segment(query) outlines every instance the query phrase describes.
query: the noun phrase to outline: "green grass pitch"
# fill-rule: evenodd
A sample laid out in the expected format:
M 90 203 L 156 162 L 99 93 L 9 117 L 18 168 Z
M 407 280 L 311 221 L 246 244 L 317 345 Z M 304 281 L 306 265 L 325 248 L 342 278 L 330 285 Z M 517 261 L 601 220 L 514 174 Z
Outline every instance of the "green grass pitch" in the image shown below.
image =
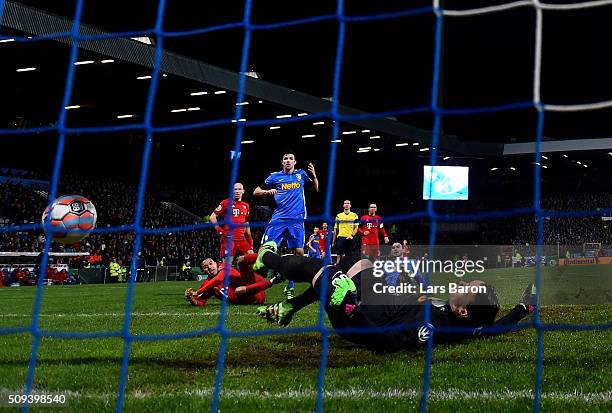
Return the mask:
M 458 345 L 435 347 L 433 358 L 429 411 L 522 412 L 531 411 L 536 365 L 536 333 L 530 329 Z M 321 347 L 320 335 L 311 333 L 229 339 L 220 408 L 222 412 L 313 411 Z M 209 411 L 220 338 L 213 334 L 191 339 L 134 343 L 131 351 L 125 411 Z M 424 365 L 424 351 L 415 350 L 389 355 L 377 355 L 331 335 L 326 383 L 325 411 L 404 412 L 417 410 Z M 542 411 L 612 412 L 612 331 L 566 332 L 545 332 Z M 39 391 L 69 394 L 69 403 L 64 411 L 114 411 L 123 345 L 122 339 L 71 340 L 44 337 L 41 342 L 34 386 Z M 60 331 L 90 331 L 119 330 L 122 326 L 127 285 L 45 286 L 40 321 L 41 329 Z M 136 285 L 131 330 L 133 334 L 173 333 L 216 326 L 221 302 L 211 299 L 205 308 L 190 308 L 183 299 L 183 290 L 198 283 L 167 282 Z M 612 289 L 610 271 L 601 266 L 545 271 L 543 295 L 544 302 L 564 299 L 563 294 L 572 294 L 579 305 L 549 305 L 542 308 L 542 320 L 548 323 L 611 323 L 612 307 L 606 304 L 584 305 L 581 297 L 605 297 Z M 0 335 L 0 393 L 19 393 L 25 381 L 31 343 L 29 334 Z M 27 326 L 30 322 L 35 288 L 5 288 L 0 290 L 0 327 Z M 505 312 L 515 303 L 525 285 L 534 278 L 534 269 L 489 270 L 482 278 L 496 286 Z M 270 327 L 254 316 L 255 306 L 230 306 L 226 326 L 232 330 L 253 330 Z M 313 305 L 295 316 L 292 326 L 314 325 L 317 319 L 319 306 Z M 268 291 L 268 301 L 273 302 L 282 298 L 282 284 Z M 61 409 L 46 407 L 32 411 L 52 411 Z M 577 281 L 585 290 L 574 293 Z

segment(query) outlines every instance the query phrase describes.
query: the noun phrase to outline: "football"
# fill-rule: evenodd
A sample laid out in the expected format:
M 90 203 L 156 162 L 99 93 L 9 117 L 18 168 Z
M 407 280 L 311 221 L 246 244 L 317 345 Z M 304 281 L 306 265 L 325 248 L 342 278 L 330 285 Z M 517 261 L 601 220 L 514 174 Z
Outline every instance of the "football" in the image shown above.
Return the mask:
M 77 195 L 67 195 L 58 198 L 43 212 L 42 219 L 43 225 L 49 214 L 52 227 L 52 236 L 54 241 L 66 244 L 73 244 L 85 238 L 95 227 L 97 219 L 97 212 L 92 202 L 83 196 Z

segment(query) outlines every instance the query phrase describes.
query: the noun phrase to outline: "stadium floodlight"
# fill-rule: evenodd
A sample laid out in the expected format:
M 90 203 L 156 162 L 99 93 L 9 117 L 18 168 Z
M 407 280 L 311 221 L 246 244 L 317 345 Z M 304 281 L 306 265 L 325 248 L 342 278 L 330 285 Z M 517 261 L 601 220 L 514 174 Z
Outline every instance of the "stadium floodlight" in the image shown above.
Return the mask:
M 583 167 L 588 168 L 588 165 L 587 164 L 583 164 Z
M 191 91 L 190 96 L 197 96 L 206 95 L 209 93 L 205 91 L 201 91 L 199 92 L 192 92 Z
M 491 170 L 489 171 L 495 171 L 499 169 L 498 167 L 494 167 L 489 169 Z
M 373 149 L 369 146 L 365 147 L 360 147 L 359 150 L 369 150 Z
M 293 116 L 289 114 L 284 114 L 282 115 L 276 115 L 277 120 L 278 119 L 286 118 L 290 118 Z
M 341 133 L 344 135 L 348 135 L 355 134 L 358 132 L 356 131 L 345 131 Z
M 382 149 L 378 148 L 374 148 L 373 150 L 376 152 L 380 151 Z
M 113 59 L 103 59 L 105 60 L 101 60 L 102 65 L 103 64 L 113 63 L 116 61 Z
M 198 111 L 202 109 L 199 107 L 191 107 L 186 109 L 188 110 L 186 111 Z
M 249 105 L 249 102 L 248 101 L 244 101 L 242 102 L 238 102 L 234 105 L 239 106 Z
M 279 126 L 270 126 L 269 129 L 272 130 L 276 130 L 282 128 Z
M 394 145 L 397 147 L 407 146 L 410 144 L 408 143 L 398 143 Z
M 612 156 L 612 152 L 607 152 L 609 153 L 607 154 Z
M 582 162 L 578 161 L 575 162 L 579 165 L 582 165 Z
M 319 125 L 323 125 L 326 123 L 323 121 L 317 121 L 319 122 L 314 122 L 313 125 L 315 126 Z
M 299 117 L 306 116 L 309 114 L 305 112 L 301 112 L 303 113 L 298 113 L 297 116 Z
M 137 80 L 143 80 L 150 79 L 153 77 L 150 75 L 144 75 L 146 76 L 141 76 L 137 77 Z
M 218 90 L 220 91 L 215 91 L 214 94 L 217 95 L 225 94 L 228 92 L 224 90 Z
M 67 110 L 76 109 L 78 109 L 82 107 L 79 105 L 72 105 L 68 106 L 65 106 L 66 111 Z
M 132 118 L 136 116 L 133 114 L 127 114 L 123 115 L 119 115 L 118 114 L 117 119 Z
M 372 132 L 368 129 L 363 129 L 365 130 L 361 130 L 361 133 L 368 133 Z
M 331 143 L 339 143 L 343 142 L 339 139 L 335 139 L 337 140 L 332 140 Z
M 430 151 L 428 150 L 430 149 L 426 147 L 424 148 L 419 149 L 420 152 Z
M 568 155 L 564 154 L 563 155 L 564 158 L 568 158 Z
M 545 169 L 548 169 L 548 166 L 544 165 L 540 166 Z
M 246 76 L 247 76 L 258 79 L 262 77 L 261 76 L 260 73 L 253 70 L 249 70 L 251 71 L 241 72 Z
M 514 167 L 509 167 L 510 170 L 515 171 L 516 171 L 516 168 Z
M 546 160 L 550 159 L 545 155 L 542 155 L 541 157 Z
M 14 38 L 10 38 L 8 39 L 4 39 L 0 40 L 0 43 L 14 42 L 15 40 Z
M 25 67 L 27 68 L 22 68 L 16 69 L 16 72 L 26 72 L 38 70 L 37 69 L 36 67 Z
M 76 66 L 79 65 L 83 65 L 92 64 L 96 62 L 92 60 L 87 60 L 85 61 L 78 61 L 74 62 L 75 67 Z
M 244 140 L 240 143 L 243 144 L 251 144 L 255 142 L 254 140 Z
M 445 160 L 445 161 L 450 159 L 452 157 L 448 156 L 446 156 L 442 159 L 444 160 Z
M 317 136 L 314 134 L 305 134 L 307 135 L 303 135 L 300 137 L 305 138 L 309 138 Z
M 247 121 L 246 120 L 245 118 L 240 118 L 242 119 L 234 120 L 236 119 L 231 120 L 232 123 L 243 122 Z
M 376 136 L 371 136 L 370 138 L 371 140 L 375 139 L 379 139 L 382 137 L 379 135 L 374 135 Z
M 171 113 L 178 113 L 185 112 L 188 110 L 185 108 L 180 108 L 182 109 L 177 109 L 171 110 Z
M 415 142 L 411 145 L 415 146 L 419 146 L 419 143 L 417 142 Z
M 262 100 L 258 100 L 258 103 L 261 104 L 264 102 Z
M 137 37 L 130 37 L 130 39 L 144 44 L 151 45 L 153 44 L 153 39 L 147 36 L 139 36 Z

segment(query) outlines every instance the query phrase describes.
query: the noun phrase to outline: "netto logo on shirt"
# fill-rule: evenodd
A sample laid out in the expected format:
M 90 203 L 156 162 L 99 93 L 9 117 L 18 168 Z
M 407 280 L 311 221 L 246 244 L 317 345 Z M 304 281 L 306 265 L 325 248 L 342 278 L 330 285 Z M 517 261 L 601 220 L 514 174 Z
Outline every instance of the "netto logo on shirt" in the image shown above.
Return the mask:
M 292 182 L 294 183 L 290 183 L 282 184 L 280 189 L 285 190 L 297 189 L 301 188 L 301 184 L 297 182 Z

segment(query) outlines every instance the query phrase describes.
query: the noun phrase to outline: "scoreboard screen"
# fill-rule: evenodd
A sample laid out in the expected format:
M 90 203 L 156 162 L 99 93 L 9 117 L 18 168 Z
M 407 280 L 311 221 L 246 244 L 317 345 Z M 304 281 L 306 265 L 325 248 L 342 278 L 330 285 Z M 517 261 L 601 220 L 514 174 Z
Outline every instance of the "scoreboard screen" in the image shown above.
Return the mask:
M 436 166 L 424 165 L 423 193 L 423 200 L 468 200 L 469 167 L 459 166 Z

